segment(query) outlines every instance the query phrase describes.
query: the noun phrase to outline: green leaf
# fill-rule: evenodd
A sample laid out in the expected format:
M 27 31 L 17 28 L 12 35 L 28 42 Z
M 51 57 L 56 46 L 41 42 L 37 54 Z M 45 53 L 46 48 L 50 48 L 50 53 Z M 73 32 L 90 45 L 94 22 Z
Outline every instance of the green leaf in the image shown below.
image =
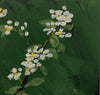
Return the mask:
M 21 91 L 16 94 L 17 95 L 28 95 L 26 92 L 22 91 Z
M 43 26 L 45 27 L 49 27 L 51 26 L 47 26 L 46 23 L 50 23 L 54 20 L 48 19 L 38 22 Z
M 21 37 L 24 37 L 24 32 L 22 31 L 20 31 L 18 32 Z
M 25 88 L 32 86 L 40 86 L 45 80 L 42 78 L 35 78 L 29 82 L 25 85 Z
M 49 48 L 50 53 L 54 54 L 53 55 L 53 57 L 56 61 L 58 58 L 58 54 L 56 50 L 56 49 L 51 48 L 50 50 Z
M 61 43 L 60 43 L 58 48 L 57 51 L 59 52 L 63 52 L 64 54 L 65 50 L 65 46 Z
M 59 40 L 57 36 L 55 35 L 54 34 L 50 40 L 50 44 L 51 44 L 53 48 L 57 48 L 59 44 Z
M 46 76 L 47 76 L 47 69 L 42 65 L 40 68 L 41 72 Z
M 67 25 L 63 28 L 70 31 L 72 30 L 74 25 L 72 23 L 71 25 Z
M 2 32 L 1 37 L 2 39 L 5 34 L 6 28 L 2 25 L 0 25 L 0 31 Z
M 16 86 L 12 87 L 8 90 L 4 92 L 7 94 L 13 95 L 15 93 L 17 92 L 15 91 L 19 90 L 17 89 L 21 87 L 20 86 Z

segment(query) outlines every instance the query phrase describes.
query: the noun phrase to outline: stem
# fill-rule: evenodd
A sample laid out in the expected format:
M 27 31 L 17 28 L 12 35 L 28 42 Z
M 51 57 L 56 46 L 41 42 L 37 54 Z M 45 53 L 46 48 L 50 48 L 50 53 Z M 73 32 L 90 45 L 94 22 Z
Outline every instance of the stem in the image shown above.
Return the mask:
M 25 76 L 25 77 L 20 89 L 18 90 L 21 91 L 23 90 L 25 85 L 27 84 L 28 80 L 28 79 L 30 75 L 29 75 Z M 42 47 L 43 48 L 45 48 L 48 43 L 53 35 L 54 35 L 55 32 L 53 31 L 49 37 L 45 42 Z M 55 29 L 59 28 L 57 27 L 56 25 Z
M 19 77 L 19 80 L 21 84 L 23 83 L 21 77 Z
M 20 89 L 18 90 L 21 91 L 24 89 L 25 84 L 27 84 L 29 76 L 28 74 L 27 77 L 26 75 Z M 48 43 L 50 39 L 54 34 L 56 32 L 52 32 L 48 39 L 46 40 L 42 47 L 45 48 Z
M 30 43 L 28 39 L 24 34 L 23 37 L 26 41 L 26 44 L 29 45 L 30 45 Z M 18 33 L 18 32 L 14 27 L 13 29 L 14 31 Z M 19 32 L 20 32 L 20 31 L 19 30 Z
M 43 48 L 45 48 L 49 41 L 52 36 L 53 36 L 55 32 L 53 31 L 49 37 L 45 42 L 43 45 Z

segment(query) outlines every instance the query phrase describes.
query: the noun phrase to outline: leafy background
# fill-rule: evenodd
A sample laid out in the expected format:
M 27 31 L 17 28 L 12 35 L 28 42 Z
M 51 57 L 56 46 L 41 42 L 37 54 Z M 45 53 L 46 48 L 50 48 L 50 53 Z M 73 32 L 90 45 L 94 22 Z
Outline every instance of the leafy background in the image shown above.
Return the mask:
M 99 50 L 99 41 L 98 41 L 100 37 L 99 34 L 99 27 L 100 15 L 99 10 L 100 8 L 99 3 L 100 5 L 100 0 L 0 0 L 0 7 L 3 8 L 7 8 L 8 10 L 8 14 L 5 18 L 1 18 L 0 21 L 0 25 L 5 25 L 6 21 L 10 19 L 14 21 L 16 20 L 20 21 L 21 26 L 25 20 L 29 24 L 28 29 L 29 33 L 30 31 L 30 36 L 29 36 L 31 43 L 36 44 L 43 44 L 46 39 L 47 39 L 47 35 L 46 34 L 42 32 L 43 27 L 39 23 L 39 21 L 47 19 L 50 19 L 50 14 L 49 16 L 48 10 L 52 8 L 56 9 L 60 9 L 63 4 L 67 6 L 68 10 L 74 14 L 74 17 L 73 22 L 74 26 L 73 37 L 69 39 L 61 39 L 60 41 L 65 45 L 66 49 L 65 53 L 63 54 L 59 54 L 59 56 L 58 60 L 56 60 L 52 59 L 43 63 L 47 69 L 48 71 L 48 76 L 45 77 L 42 74 L 39 70 L 35 74 L 31 75 L 30 80 L 35 77 L 44 77 L 45 79 L 45 81 L 41 86 L 37 87 L 30 87 L 25 91 L 31 95 L 83 95 L 98 95 L 99 90 L 98 87 L 98 76 Z M 19 82 L 11 81 L 10 82 L 7 78 L 7 74 L 8 76 L 10 70 L 14 67 L 20 67 L 20 63 L 24 60 L 27 46 L 25 42 L 16 32 L 12 32 L 12 34 L 8 36 L 6 36 L 2 39 L 0 39 L 0 95 L 5 95 L 4 91 L 13 86 L 19 84 Z

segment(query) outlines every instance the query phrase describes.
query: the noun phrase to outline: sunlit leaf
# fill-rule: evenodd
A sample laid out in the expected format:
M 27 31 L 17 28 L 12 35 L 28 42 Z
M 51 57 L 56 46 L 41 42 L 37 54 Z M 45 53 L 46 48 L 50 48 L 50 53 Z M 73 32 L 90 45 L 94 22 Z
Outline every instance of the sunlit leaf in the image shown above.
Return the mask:
M 8 90 L 4 92 L 7 94 L 14 95 L 12 94 L 16 93 L 16 91 L 21 87 L 19 86 L 16 86 L 12 87 Z
M 42 78 L 35 78 L 29 82 L 25 85 L 25 88 L 32 86 L 40 86 L 45 80 Z
M 46 77 L 47 73 L 47 69 L 42 65 L 40 68 L 41 71 Z

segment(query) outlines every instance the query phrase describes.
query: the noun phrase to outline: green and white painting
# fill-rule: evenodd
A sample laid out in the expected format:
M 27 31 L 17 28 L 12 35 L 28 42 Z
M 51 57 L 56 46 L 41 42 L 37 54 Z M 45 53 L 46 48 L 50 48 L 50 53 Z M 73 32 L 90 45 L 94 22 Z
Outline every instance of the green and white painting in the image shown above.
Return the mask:
M 99 8 L 100 0 L 0 0 L 0 95 L 99 95 L 99 54 L 100 49 L 99 40 L 100 37 L 99 32 L 100 18 Z

